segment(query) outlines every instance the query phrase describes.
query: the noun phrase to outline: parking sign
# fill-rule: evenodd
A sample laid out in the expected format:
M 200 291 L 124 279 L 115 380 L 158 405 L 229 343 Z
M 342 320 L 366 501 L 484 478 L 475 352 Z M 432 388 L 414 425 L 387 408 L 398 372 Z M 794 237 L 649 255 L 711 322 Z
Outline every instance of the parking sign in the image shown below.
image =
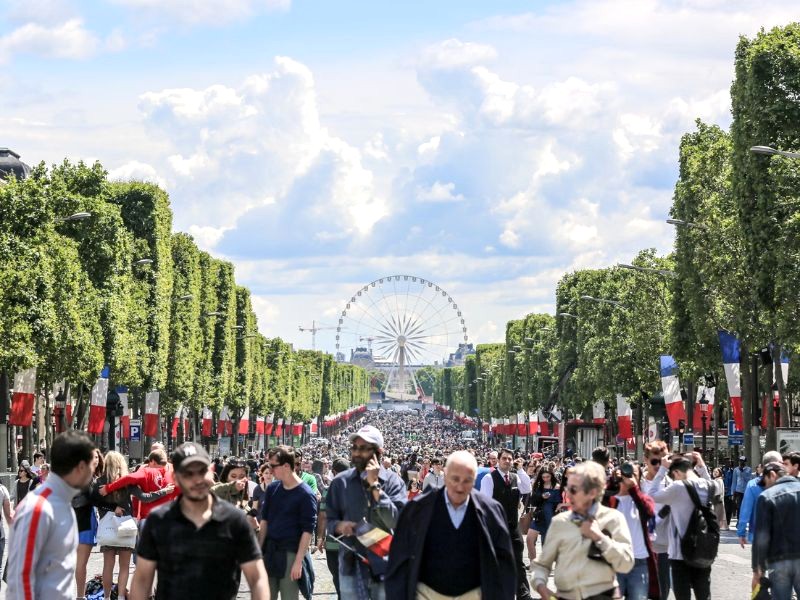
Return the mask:
M 141 420 L 131 420 L 130 425 L 130 441 L 135 442 L 141 442 Z

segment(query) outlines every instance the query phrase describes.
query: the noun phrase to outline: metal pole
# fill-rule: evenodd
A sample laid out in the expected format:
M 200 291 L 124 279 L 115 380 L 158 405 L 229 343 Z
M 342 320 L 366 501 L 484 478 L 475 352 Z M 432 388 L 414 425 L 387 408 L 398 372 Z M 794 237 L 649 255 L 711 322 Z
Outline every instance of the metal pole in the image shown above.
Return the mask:
M 8 432 L 7 420 L 9 405 L 9 380 L 6 370 L 0 371 L 0 472 L 7 472 L 9 468 L 8 453 L 9 455 Z

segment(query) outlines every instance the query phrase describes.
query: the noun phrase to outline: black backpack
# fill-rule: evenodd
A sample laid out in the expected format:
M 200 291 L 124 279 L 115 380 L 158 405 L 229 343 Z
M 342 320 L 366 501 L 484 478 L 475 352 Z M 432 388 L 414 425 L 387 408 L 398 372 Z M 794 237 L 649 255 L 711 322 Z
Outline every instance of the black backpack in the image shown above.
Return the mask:
M 697 568 L 710 568 L 717 555 L 720 538 L 720 529 L 718 521 L 710 501 L 703 505 L 700 500 L 695 486 L 684 479 L 683 484 L 694 504 L 694 508 L 689 520 L 685 535 L 680 539 L 680 546 L 684 562 L 689 566 Z M 711 498 L 711 491 L 708 496 Z

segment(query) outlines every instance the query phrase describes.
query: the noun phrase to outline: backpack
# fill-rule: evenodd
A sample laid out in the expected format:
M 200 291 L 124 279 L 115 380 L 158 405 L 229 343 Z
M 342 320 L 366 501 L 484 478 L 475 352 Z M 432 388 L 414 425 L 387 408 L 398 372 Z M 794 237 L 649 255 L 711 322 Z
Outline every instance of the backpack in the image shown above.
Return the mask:
M 689 566 L 696 568 L 709 568 L 713 563 L 717 555 L 720 538 L 720 530 L 718 522 L 710 501 L 703 505 L 700 500 L 695 486 L 684 479 L 683 484 L 694 505 L 685 534 L 680 541 L 680 547 L 684 562 Z M 708 495 L 711 497 L 711 490 Z

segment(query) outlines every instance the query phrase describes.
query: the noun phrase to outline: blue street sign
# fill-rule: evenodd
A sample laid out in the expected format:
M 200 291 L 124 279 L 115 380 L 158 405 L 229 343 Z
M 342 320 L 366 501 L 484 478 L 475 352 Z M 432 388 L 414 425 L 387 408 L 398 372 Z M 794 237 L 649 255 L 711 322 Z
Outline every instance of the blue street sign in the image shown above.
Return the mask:
M 683 443 L 686 445 L 694 445 L 694 434 L 692 433 L 685 433 L 683 437 Z
M 736 429 L 734 420 L 729 420 L 728 425 L 728 446 L 740 446 L 744 445 L 744 436 L 743 431 Z
M 141 442 L 141 420 L 131 420 L 130 427 L 130 441 L 135 442 Z

